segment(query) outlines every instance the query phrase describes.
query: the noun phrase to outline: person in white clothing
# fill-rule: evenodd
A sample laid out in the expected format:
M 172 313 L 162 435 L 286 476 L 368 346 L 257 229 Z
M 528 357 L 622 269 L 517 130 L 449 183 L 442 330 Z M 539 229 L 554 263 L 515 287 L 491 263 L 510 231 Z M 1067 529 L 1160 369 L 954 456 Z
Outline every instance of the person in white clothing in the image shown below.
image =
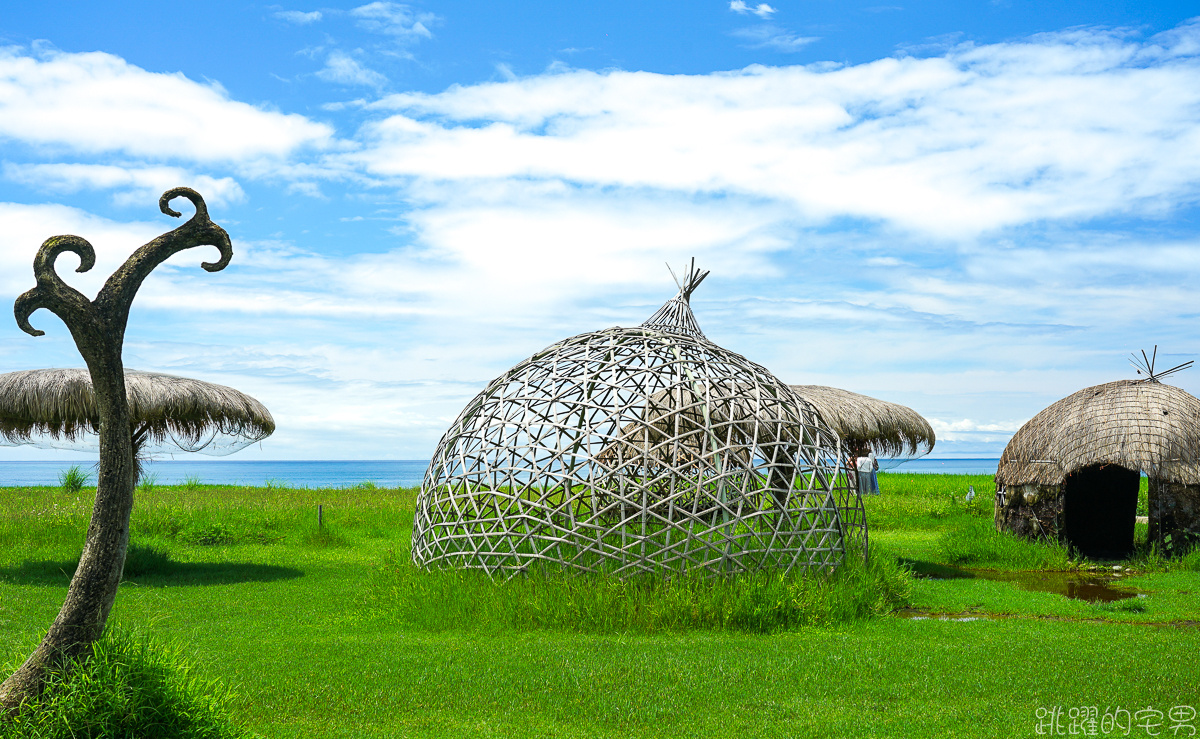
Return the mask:
M 880 493 L 878 485 L 877 474 L 879 466 L 873 450 L 868 452 L 866 456 L 859 456 L 856 460 L 858 491 L 860 495 L 876 495 Z

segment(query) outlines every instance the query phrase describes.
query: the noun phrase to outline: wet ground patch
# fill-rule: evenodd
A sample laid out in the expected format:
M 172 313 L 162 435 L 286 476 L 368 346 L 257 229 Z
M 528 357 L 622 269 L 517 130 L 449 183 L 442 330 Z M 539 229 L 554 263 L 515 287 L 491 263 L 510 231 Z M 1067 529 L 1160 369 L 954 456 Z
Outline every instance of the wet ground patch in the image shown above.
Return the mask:
M 1122 584 L 1123 571 L 1106 572 L 1102 571 L 1009 571 L 961 568 L 927 561 L 904 559 L 902 563 L 910 568 L 916 577 L 935 580 L 979 579 L 1010 583 L 1023 590 L 1058 594 L 1070 599 L 1086 601 L 1092 603 L 1108 603 L 1137 597 L 1141 594 L 1138 590 Z

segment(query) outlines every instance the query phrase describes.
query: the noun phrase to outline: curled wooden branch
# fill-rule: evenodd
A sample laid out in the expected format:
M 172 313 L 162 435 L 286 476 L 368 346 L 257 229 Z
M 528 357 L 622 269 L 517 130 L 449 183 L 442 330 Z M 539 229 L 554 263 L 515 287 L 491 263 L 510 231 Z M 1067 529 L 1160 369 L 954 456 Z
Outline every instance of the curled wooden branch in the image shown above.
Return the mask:
M 177 218 L 181 214 L 169 207 L 169 202 L 176 197 L 186 197 L 196 207 L 196 213 L 183 225 L 154 239 L 136 250 L 108 280 L 94 302 L 106 310 L 127 314 L 131 302 L 144 279 L 161 263 L 178 252 L 200 245 L 213 245 L 219 250 L 220 258 L 215 262 L 203 262 L 201 267 L 209 272 L 221 271 L 232 259 L 232 245 L 227 232 L 209 219 L 207 208 L 201 195 L 190 188 L 178 187 L 165 192 L 158 203 L 162 212 Z
M 221 271 L 232 259 L 232 244 L 227 232 L 210 220 L 205 202 L 199 193 L 185 186 L 166 191 L 159 200 L 160 211 L 175 218 L 182 214 L 170 207 L 170 201 L 178 197 L 187 198 L 195 207 L 196 213 L 183 225 L 152 240 L 138 249 L 109 278 L 94 301 L 88 300 L 82 293 L 66 284 L 54 269 L 55 259 L 64 252 L 73 252 L 80 257 L 79 273 L 90 270 L 95 265 L 95 250 L 89 242 L 78 236 L 56 236 L 46 240 L 35 258 L 34 269 L 37 286 L 20 296 L 14 306 L 16 320 L 21 329 L 37 337 L 45 334 L 29 324 L 29 316 L 38 309 L 45 308 L 56 314 L 75 332 L 93 325 L 102 317 L 123 330 L 133 298 L 143 281 L 158 265 L 178 252 L 200 245 L 213 245 L 219 250 L 219 260 L 201 263 L 201 267 L 209 272 Z
M 186 187 L 176 187 L 166 192 L 160 197 L 159 206 L 162 212 L 173 217 L 180 217 L 181 213 L 171 208 L 169 202 L 176 197 L 184 197 L 191 201 L 196 211 L 192 218 L 176 231 L 180 231 L 187 227 L 205 228 L 214 238 L 212 245 L 217 246 L 221 253 L 221 258 L 216 262 L 204 262 L 200 265 L 207 271 L 214 272 L 222 270 L 229 262 L 232 256 L 232 248 L 227 233 L 209 219 L 206 203 L 198 192 Z
M 67 322 L 66 314 L 72 314 L 75 319 L 89 312 L 90 302 L 84 295 L 64 282 L 55 270 L 55 262 L 59 255 L 65 252 L 72 252 L 80 257 L 80 265 L 75 271 L 81 273 L 89 270 L 95 265 L 95 250 L 91 243 L 77 235 L 53 236 L 44 242 L 34 260 L 34 273 L 37 285 L 17 298 L 14 307 L 15 316 L 20 329 L 34 336 L 44 335 L 43 331 L 33 328 L 28 319 L 32 313 L 41 308 L 49 309 Z

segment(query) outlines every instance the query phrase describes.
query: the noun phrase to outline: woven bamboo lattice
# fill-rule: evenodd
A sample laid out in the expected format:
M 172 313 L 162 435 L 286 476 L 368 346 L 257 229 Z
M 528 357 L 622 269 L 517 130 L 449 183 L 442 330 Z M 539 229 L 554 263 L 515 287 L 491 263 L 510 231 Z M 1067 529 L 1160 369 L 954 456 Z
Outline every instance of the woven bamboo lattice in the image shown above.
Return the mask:
M 998 484 L 1009 486 L 1029 484 L 1060 485 L 1071 472 L 1096 464 L 1113 464 L 1146 473 L 1150 477 L 1187 484 L 1200 484 L 1200 400 L 1181 389 L 1152 380 L 1123 380 L 1083 389 L 1047 407 L 1017 431 L 1007 446 L 999 462 L 996 478 Z
M 533 355 L 495 380 L 468 404 L 438 444 L 418 499 L 412 537 L 412 560 L 423 567 L 479 568 L 504 578 L 542 562 L 574 570 L 618 574 L 696 572 L 714 575 L 762 569 L 814 568 L 829 571 L 843 560 L 848 542 L 862 541 L 865 530 L 844 532 L 839 506 L 861 507 L 861 501 L 839 473 L 840 441 L 812 407 L 762 367 L 705 339 L 687 301 L 706 274 L 692 268 L 686 274 L 679 294 L 639 327 L 607 329 L 571 337 Z

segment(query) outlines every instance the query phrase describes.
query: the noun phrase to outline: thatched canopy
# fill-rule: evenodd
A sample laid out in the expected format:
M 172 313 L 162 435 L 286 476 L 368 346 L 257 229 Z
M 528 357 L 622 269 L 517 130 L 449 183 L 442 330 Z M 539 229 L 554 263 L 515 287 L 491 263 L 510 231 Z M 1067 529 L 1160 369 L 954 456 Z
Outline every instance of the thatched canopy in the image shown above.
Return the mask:
M 125 383 L 136 442 L 140 448 L 151 445 L 212 454 L 228 454 L 269 436 L 276 428 L 271 414 L 259 401 L 233 388 L 165 374 L 125 370 Z M 47 446 L 71 445 L 98 431 L 99 418 L 90 376 L 86 369 L 43 369 L 0 374 L 0 443 L 10 444 L 42 443 Z
M 1007 485 L 1039 484 L 1059 485 L 1073 472 L 1095 464 L 1114 464 L 1168 481 L 1200 485 L 1200 400 L 1183 390 L 1151 380 L 1122 380 L 1083 389 L 1047 407 L 1016 432 L 1003 453 L 996 476 L 997 483 Z
M 936 440 L 934 430 L 925 419 L 911 408 L 838 388 L 813 385 L 790 385 L 791 389 L 815 407 L 819 413 L 850 446 L 868 445 L 880 456 L 916 455 L 931 452 Z

